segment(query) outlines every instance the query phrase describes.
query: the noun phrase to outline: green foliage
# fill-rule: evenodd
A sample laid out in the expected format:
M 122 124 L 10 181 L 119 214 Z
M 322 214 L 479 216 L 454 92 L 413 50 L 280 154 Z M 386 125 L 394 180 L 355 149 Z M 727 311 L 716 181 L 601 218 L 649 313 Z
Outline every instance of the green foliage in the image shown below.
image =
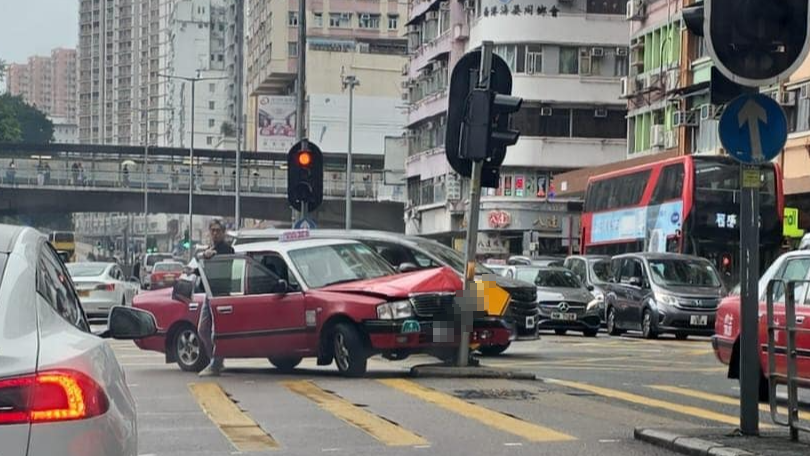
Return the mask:
M 0 98 L 0 141 L 7 142 L 20 142 L 47 143 L 52 140 L 54 128 L 52 123 L 43 112 L 34 107 L 27 104 L 19 97 L 15 97 L 4 93 Z

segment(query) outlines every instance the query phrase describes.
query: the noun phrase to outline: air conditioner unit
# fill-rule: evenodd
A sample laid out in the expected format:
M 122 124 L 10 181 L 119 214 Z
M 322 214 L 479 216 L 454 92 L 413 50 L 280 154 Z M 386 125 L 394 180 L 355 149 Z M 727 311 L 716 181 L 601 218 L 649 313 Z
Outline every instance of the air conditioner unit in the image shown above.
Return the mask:
M 426 20 L 430 21 L 431 20 L 438 20 L 439 16 L 439 12 L 437 11 L 428 11 L 426 15 Z
M 633 87 L 632 87 L 630 78 L 626 77 L 622 77 L 621 80 L 621 96 L 626 98 L 627 97 L 631 96 L 633 93 Z
M 664 146 L 668 150 L 677 146 L 677 135 L 675 130 L 665 131 Z
M 645 4 L 644 0 L 628 0 L 626 7 L 626 20 L 636 20 L 643 19 L 645 14 Z
M 600 47 L 592 47 L 590 51 L 590 56 L 595 57 L 603 57 L 605 53 L 604 48 Z
M 787 91 L 781 93 L 780 96 L 779 104 L 783 106 L 796 106 L 796 99 L 797 91 Z
M 545 117 L 547 117 L 552 116 L 553 112 L 552 108 L 550 107 L 541 107 L 540 112 L 540 116 Z
M 674 111 L 672 122 L 674 127 L 689 126 L 698 126 L 695 117 L 695 111 Z
M 615 51 L 616 55 L 619 56 L 627 56 L 628 54 L 628 48 L 624 47 L 617 47 Z
M 469 26 L 466 24 L 455 24 L 454 29 L 453 35 L 455 40 L 464 40 L 469 38 Z
M 810 98 L 810 86 L 806 84 L 801 86 L 800 91 L 800 99 L 805 99 Z
M 701 121 L 714 119 L 715 115 L 716 115 L 717 107 L 713 105 L 709 104 L 705 104 L 700 107 L 700 119 Z
M 664 133 L 665 133 L 663 125 L 653 125 L 651 129 L 651 147 L 663 147 L 665 142 Z
M 594 117 L 597 118 L 606 118 L 608 115 L 608 110 L 603 108 L 598 108 L 594 110 Z

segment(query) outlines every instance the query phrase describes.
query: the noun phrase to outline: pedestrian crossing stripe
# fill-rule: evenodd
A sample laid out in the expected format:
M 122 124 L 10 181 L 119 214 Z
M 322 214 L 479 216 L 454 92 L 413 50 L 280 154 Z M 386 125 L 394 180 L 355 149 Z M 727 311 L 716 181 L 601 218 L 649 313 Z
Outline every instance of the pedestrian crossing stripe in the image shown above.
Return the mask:
M 464 417 L 478 421 L 489 427 L 512 434 L 532 442 L 557 442 L 577 440 L 572 436 L 541 426 L 495 411 L 462 400 L 447 394 L 423 386 L 411 381 L 402 379 L 380 379 L 380 383 L 455 413 Z
M 424 438 L 355 405 L 333 393 L 324 390 L 311 381 L 285 381 L 280 383 L 290 390 L 314 402 L 321 408 L 342 420 L 356 427 L 387 446 L 408 446 L 427 445 L 428 443 Z

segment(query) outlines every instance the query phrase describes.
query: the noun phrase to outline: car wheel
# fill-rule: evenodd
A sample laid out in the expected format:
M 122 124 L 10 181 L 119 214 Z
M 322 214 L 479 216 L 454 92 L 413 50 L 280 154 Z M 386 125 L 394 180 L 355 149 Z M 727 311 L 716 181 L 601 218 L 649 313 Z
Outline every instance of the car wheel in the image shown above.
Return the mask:
M 294 370 L 302 361 L 302 357 L 272 357 L 268 359 L 272 365 L 276 367 L 279 371 L 284 372 L 290 372 Z
M 644 338 L 649 339 L 657 339 L 658 335 L 657 331 L 653 328 L 652 315 L 651 310 L 647 309 L 643 311 L 642 322 L 642 333 Z
M 509 348 L 511 344 L 511 342 L 504 345 L 494 345 L 481 347 L 477 350 L 484 356 L 496 356 L 501 354 Z
M 616 322 L 616 312 L 612 307 L 608 309 L 607 320 L 607 332 L 612 336 L 618 336 L 622 334 L 622 331 L 617 327 Z
M 687 340 L 688 338 L 688 334 L 682 333 L 677 333 L 675 336 L 677 340 Z
M 588 329 L 583 331 L 583 335 L 586 337 L 596 337 L 598 333 L 598 329 Z
M 332 343 L 334 351 L 334 356 L 336 364 L 340 373 L 346 376 L 353 377 L 359 377 L 364 375 L 367 369 L 367 362 L 368 356 L 366 348 L 357 329 L 347 324 L 342 323 L 335 326 L 332 336 Z
M 174 356 L 178 365 L 183 371 L 192 372 L 200 372 L 208 365 L 210 361 L 203 348 L 203 344 L 197 332 L 193 327 L 188 326 L 177 331 L 172 344 L 174 352 Z
M 567 334 L 567 329 L 555 329 L 554 331 L 556 335 L 561 336 L 563 336 Z

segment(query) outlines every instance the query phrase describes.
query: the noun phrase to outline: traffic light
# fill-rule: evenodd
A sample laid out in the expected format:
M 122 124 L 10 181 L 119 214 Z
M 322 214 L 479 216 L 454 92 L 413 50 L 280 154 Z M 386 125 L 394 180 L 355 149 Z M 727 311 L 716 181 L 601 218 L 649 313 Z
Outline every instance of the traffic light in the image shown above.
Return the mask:
M 185 230 L 183 238 L 182 243 L 183 248 L 188 249 L 190 249 L 191 245 L 191 243 L 189 235 L 189 230 Z
M 307 148 L 302 148 L 302 142 L 296 143 L 288 153 L 288 202 L 295 210 L 300 210 L 303 204 L 307 204 L 307 211 L 313 211 L 319 207 L 323 199 L 323 155 L 318 146 L 311 141 L 307 141 Z
M 725 253 L 721 255 L 720 267 L 722 275 L 728 276 L 732 275 L 733 271 L 733 263 L 731 254 Z
M 483 187 L 496 189 L 499 185 L 499 169 L 505 158 L 507 147 L 516 144 L 520 132 L 509 129 L 510 115 L 518 111 L 523 99 L 510 96 L 512 88 L 512 75 L 506 62 L 496 54 L 492 54 L 492 70 L 490 76 L 490 90 L 476 88 L 481 58 L 480 50 L 464 55 L 455 66 L 451 77 L 445 147 L 446 158 L 455 172 L 465 177 L 471 177 L 472 161 L 483 161 L 481 181 Z
M 803 62 L 810 48 L 808 40 L 808 21 L 810 14 L 807 0 L 705 0 L 705 16 L 703 20 L 703 31 L 709 51 L 717 68 L 730 80 L 739 84 L 755 87 L 774 84 L 793 73 Z M 690 29 L 696 28 L 701 15 L 700 6 L 687 11 L 685 22 Z

